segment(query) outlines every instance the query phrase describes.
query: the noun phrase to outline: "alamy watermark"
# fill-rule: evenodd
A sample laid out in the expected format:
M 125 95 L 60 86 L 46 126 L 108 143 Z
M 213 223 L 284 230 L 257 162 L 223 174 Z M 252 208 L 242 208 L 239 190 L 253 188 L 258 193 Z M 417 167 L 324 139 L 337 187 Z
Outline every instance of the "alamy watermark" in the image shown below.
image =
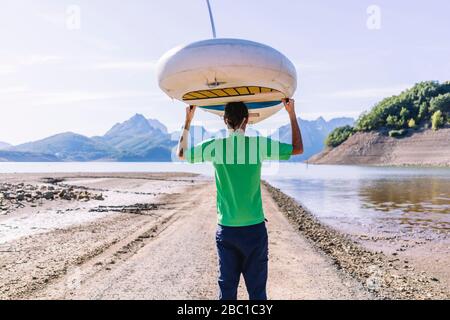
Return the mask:
M 369 30 L 380 30 L 382 26 L 382 14 L 381 7 L 377 5 L 371 5 L 367 8 L 367 12 L 366 10 L 368 16 L 367 20 L 366 25 Z
M 190 131 L 189 140 L 189 148 L 194 151 L 187 155 L 192 162 L 210 162 L 219 165 L 225 164 L 236 165 L 255 165 L 262 164 L 265 175 L 275 175 L 279 173 L 280 165 L 280 153 L 287 150 L 280 150 L 279 140 L 279 130 L 270 130 L 259 131 L 257 136 L 254 133 L 252 138 L 248 139 L 243 135 L 237 135 L 235 139 L 224 139 L 229 135 L 224 131 L 220 131 L 214 134 L 211 134 L 204 130 L 200 123 L 197 125 L 193 125 Z M 172 149 L 172 163 L 180 163 L 177 154 L 177 146 Z M 172 141 L 178 141 L 180 135 L 175 133 L 172 137 Z M 281 155 L 285 159 L 288 155 Z M 292 143 L 289 140 L 288 144 Z
M 81 11 L 81 7 L 77 5 L 68 5 L 66 9 L 66 17 L 65 22 L 66 20 L 66 26 L 68 30 L 80 30 L 81 28 L 81 18 L 82 20 Z

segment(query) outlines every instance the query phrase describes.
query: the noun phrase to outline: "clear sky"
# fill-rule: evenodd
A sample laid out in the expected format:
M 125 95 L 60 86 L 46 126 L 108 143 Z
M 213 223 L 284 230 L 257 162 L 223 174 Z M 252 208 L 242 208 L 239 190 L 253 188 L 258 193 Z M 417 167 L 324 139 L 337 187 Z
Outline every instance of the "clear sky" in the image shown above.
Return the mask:
M 0 0 L 0 140 L 16 144 L 45 137 L 57 133 L 71 131 L 90 136 L 104 134 L 114 123 L 123 121 L 136 113 L 160 120 L 172 130 L 180 129 L 184 113 L 181 103 L 169 101 L 159 89 L 156 82 L 155 65 L 160 56 L 174 46 L 212 37 L 205 0 Z M 211 0 L 215 14 L 218 36 L 249 39 L 270 45 L 286 54 L 298 67 L 300 89 L 296 95 L 298 115 L 306 119 L 314 119 L 321 115 L 327 119 L 338 116 L 357 116 L 383 97 L 397 93 L 419 81 L 428 80 L 450 80 L 450 2 L 446 0 L 409 1 L 405 0 L 326 0 Z M 220 119 L 200 111 L 197 120 L 211 130 L 221 128 Z M 280 113 L 256 128 L 263 129 L 287 123 L 286 113 Z M 80 10 L 79 25 L 76 12 Z M 373 12 L 371 5 L 377 6 Z

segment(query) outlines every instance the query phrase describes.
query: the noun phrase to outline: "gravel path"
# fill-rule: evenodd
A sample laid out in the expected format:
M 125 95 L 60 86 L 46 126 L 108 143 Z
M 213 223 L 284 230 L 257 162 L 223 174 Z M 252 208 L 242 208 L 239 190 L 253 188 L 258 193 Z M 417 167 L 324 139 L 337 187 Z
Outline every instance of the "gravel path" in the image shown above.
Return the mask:
M 140 215 L 122 214 L 104 218 L 76 227 L 41 235 L 32 236 L 28 241 L 34 240 L 36 248 L 44 246 L 47 250 L 40 264 L 47 263 L 45 267 L 48 272 L 50 265 L 55 271 L 51 277 L 37 277 L 38 282 L 30 286 L 36 280 L 28 279 L 25 287 L 11 285 L 7 297 L 49 299 L 217 299 L 217 261 L 215 243 L 216 218 L 214 184 L 202 181 L 195 188 L 191 187 L 177 195 L 167 195 L 162 199 L 166 206 L 152 211 L 152 215 Z M 263 194 L 265 210 L 267 214 L 270 246 L 270 265 L 268 290 L 270 299 L 368 299 L 373 298 L 358 282 L 338 270 L 329 258 L 315 249 L 310 242 L 302 238 L 281 212 L 265 188 Z M 19 277 L 36 266 L 36 257 L 27 260 L 15 275 Z M 61 241 L 69 242 L 57 250 L 48 250 L 50 246 Z M 245 288 L 241 286 L 238 297 L 246 299 Z M 135 180 L 136 187 L 142 189 Z

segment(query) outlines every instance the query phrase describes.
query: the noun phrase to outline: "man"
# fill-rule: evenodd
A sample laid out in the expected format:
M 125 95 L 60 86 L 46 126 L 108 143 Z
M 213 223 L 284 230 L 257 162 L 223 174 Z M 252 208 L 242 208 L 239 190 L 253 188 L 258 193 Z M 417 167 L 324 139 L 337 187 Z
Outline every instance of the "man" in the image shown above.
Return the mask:
M 188 149 L 189 129 L 195 113 L 196 107 L 188 107 L 186 111 L 186 120 L 178 148 L 178 155 L 180 159 L 193 163 L 210 161 L 214 164 L 217 190 L 218 229 L 216 236 L 220 268 L 219 284 L 221 300 L 236 300 L 241 273 L 244 278 L 250 300 L 267 300 L 266 286 L 268 273 L 268 237 L 266 228 L 261 196 L 261 174 L 262 160 L 289 160 L 292 155 L 299 155 L 303 153 L 303 144 L 300 129 L 296 117 L 294 100 L 287 99 L 282 101 L 289 115 L 292 131 L 292 144 L 286 144 L 261 137 L 248 137 L 244 135 L 249 119 L 248 107 L 242 102 L 230 103 L 226 106 L 224 120 L 230 132 L 229 137 L 224 139 L 212 139 L 204 142 L 194 148 Z

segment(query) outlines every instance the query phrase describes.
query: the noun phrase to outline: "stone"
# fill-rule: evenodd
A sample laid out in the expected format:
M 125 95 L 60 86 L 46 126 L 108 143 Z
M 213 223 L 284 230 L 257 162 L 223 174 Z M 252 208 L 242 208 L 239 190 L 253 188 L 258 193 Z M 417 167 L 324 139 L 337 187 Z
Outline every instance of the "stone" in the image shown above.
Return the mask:
M 15 195 L 11 193 L 6 193 L 5 198 L 9 200 L 14 200 L 16 199 L 16 195 Z
M 95 200 L 102 201 L 104 200 L 103 194 L 99 194 L 101 195 L 95 195 L 94 198 Z
M 43 195 L 44 198 L 48 200 L 53 200 L 54 198 L 54 193 L 50 191 L 46 192 Z

